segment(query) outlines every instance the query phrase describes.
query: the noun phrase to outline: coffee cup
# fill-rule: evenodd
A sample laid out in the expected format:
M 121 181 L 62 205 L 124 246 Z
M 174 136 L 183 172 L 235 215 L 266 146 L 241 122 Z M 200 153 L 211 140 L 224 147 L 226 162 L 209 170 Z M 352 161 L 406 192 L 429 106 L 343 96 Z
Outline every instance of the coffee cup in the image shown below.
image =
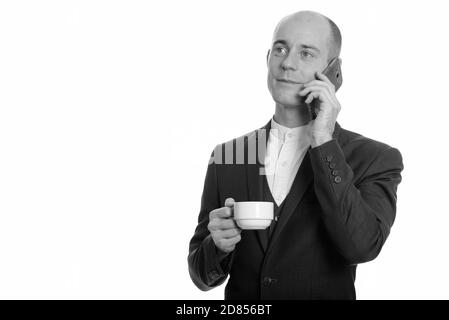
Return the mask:
M 274 206 L 272 202 L 260 201 L 244 201 L 240 202 L 234 202 L 234 218 L 237 224 L 241 229 L 252 230 L 261 230 L 265 229 L 270 226 L 274 216 Z

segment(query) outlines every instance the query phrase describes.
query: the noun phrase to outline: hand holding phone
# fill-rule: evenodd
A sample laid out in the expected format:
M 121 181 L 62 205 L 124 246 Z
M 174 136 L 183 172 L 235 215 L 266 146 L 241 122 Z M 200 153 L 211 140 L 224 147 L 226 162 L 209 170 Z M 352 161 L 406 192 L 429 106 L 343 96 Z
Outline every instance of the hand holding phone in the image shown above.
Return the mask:
M 342 76 L 340 59 L 338 57 L 331 60 L 331 61 L 322 73 L 328 78 L 335 87 L 335 92 L 339 89 L 341 85 L 343 80 Z M 316 110 L 318 107 L 317 102 L 318 104 L 318 99 L 314 99 L 310 105 L 310 111 L 312 116 L 312 120 L 316 119 L 317 113 L 316 115 Z

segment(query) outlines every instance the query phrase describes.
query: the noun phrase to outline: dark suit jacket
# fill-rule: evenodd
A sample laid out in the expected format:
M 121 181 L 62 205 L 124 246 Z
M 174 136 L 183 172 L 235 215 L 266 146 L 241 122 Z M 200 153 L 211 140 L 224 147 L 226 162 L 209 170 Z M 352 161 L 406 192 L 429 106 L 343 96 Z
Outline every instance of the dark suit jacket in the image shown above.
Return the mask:
M 378 255 L 388 236 L 395 218 L 397 186 L 400 182 L 403 167 L 401 154 L 397 149 L 341 128 L 336 122 L 332 140 L 308 151 L 297 173 L 289 194 L 289 201 L 285 203 L 282 215 L 269 242 L 266 230 L 244 230 L 240 241 L 233 252 L 222 259 L 223 253 L 217 249 L 207 228 L 210 211 L 223 206 L 226 198 L 230 197 L 237 201 L 262 201 L 261 183 L 265 176 L 259 174 L 263 161 L 254 161 L 254 147 L 265 149 L 270 122 L 260 129 L 216 147 L 208 164 L 197 227 L 190 243 L 188 259 L 189 271 L 192 280 L 200 290 L 208 290 L 221 284 L 230 276 L 225 292 L 225 299 L 356 299 L 354 284 L 357 264 L 372 260 Z M 241 147 L 245 150 L 243 159 L 238 151 Z M 263 159 L 263 155 L 256 160 Z

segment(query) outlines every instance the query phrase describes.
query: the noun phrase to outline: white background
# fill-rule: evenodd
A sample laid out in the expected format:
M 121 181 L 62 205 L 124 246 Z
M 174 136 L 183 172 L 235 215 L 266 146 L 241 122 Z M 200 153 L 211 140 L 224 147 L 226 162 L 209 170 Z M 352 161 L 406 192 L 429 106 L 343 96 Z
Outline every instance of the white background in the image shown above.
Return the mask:
M 339 25 L 343 35 L 342 51 L 344 83 L 337 96 L 343 106 L 338 121 L 345 128 L 397 147 L 404 157 L 403 181 L 399 187 L 397 218 L 382 252 L 376 260 L 359 266 L 356 287 L 359 299 L 449 299 L 448 207 L 449 155 L 447 144 L 447 83 L 449 50 L 446 32 L 449 28 L 445 1 L 202 1 L 0 1 L 0 299 L 222 299 L 224 286 L 202 293 L 190 280 L 187 267 L 188 244 L 195 228 L 209 155 L 216 144 L 234 138 L 264 125 L 274 113 L 274 105 L 266 87 L 266 54 L 275 24 L 285 15 L 303 9 L 318 11 L 330 17 Z

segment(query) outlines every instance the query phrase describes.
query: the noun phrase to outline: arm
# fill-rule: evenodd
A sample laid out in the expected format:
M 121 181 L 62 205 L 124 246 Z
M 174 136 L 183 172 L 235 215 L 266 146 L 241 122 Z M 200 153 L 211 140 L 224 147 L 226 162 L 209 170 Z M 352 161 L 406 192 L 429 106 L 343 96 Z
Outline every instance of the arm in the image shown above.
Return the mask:
M 390 229 L 395 219 L 396 207 L 396 195 L 397 187 L 401 180 L 401 172 L 403 168 L 401 155 L 397 149 L 391 148 L 382 150 L 372 161 L 357 186 L 353 183 L 354 174 L 351 168 L 347 163 L 344 154 L 336 140 L 334 139 L 310 149 L 310 153 L 314 175 L 314 184 L 315 192 L 321 206 L 323 214 L 322 218 L 327 230 L 337 249 L 349 264 L 363 263 L 374 259 L 379 253 L 389 234 Z M 335 168 L 330 167 L 333 162 Z
M 208 165 L 201 202 L 201 207 L 198 219 L 198 224 L 196 228 L 195 233 L 190 242 L 188 259 L 189 273 L 192 280 L 199 289 L 206 291 L 223 283 L 226 279 L 230 269 L 231 262 L 233 255 L 232 253 L 226 253 L 217 248 L 208 229 L 209 217 L 209 213 L 213 210 L 220 207 L 220 201 L 219 197 L 216 170 L 216 164 L 212 162 Z

